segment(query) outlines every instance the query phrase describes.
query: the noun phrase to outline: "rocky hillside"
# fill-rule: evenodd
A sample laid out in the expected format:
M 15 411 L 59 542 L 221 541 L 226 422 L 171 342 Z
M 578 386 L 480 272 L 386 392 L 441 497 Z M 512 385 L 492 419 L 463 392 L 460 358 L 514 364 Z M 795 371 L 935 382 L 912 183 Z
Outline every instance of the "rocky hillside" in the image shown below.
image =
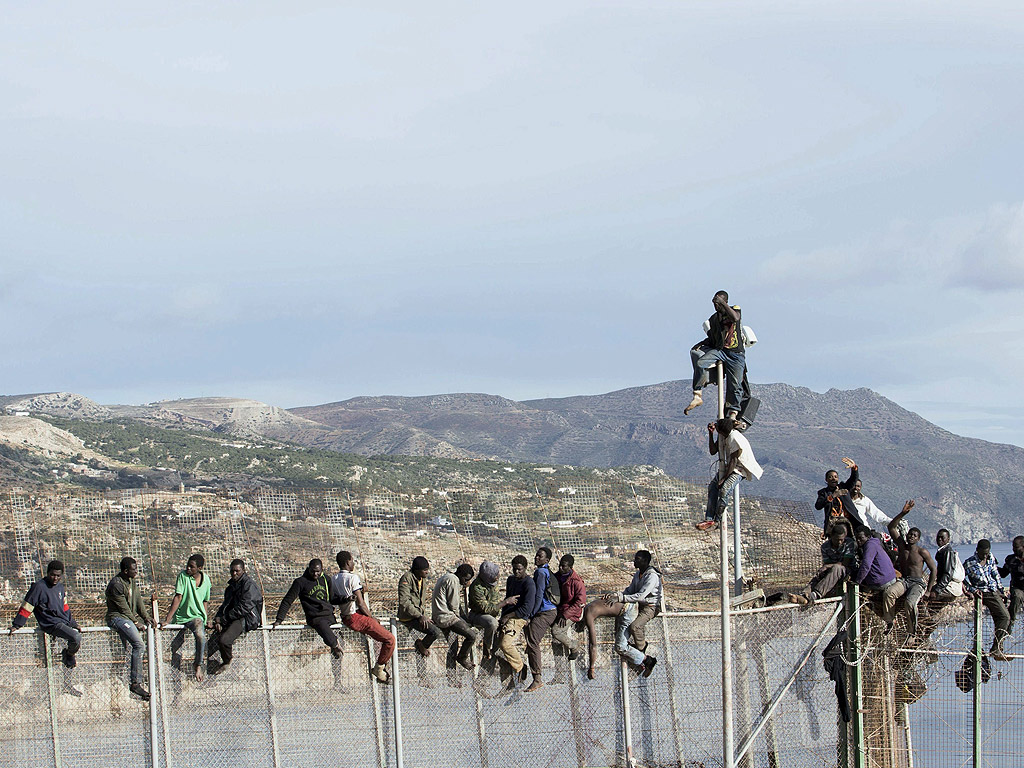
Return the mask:
M 714 415 L 711 403 L 685 418 L 681 407 L 689 398 L 689 382 L 673 381 L 597 395 L 518 402 L 489 394 L 453 394 L 419 397 L 361 397 L 335 403 L 286 410 L 250 400 L 215 398 L 169 401 L 141 406 L 101 406 L 81 396 L 65 393 L 0 398 L 0 407 L 45 414 L 69 422 L 115 419 L 153 427 L 183 429 L 291 444 L 322 451 L 371 456 L 415 456 L 547 463 L 604 468 L 637 465 L 656 466 L 674 476 L 700 481 L 709 477 L 714 465 L 706 449 L 706 424 Z M 953 435 L 868 389 L 819 393 L 783 383 L 753 387 L 762 404 L 756 424 L 747 432 L 766 476 L 747 492 L 782 498 L 813 500 L 827 469 L 840 466 L 841 456 L 850 456 L 859 463 L 866 492 L 884 510 L 893 514 L 907 497 L 918 499 L 914 518 L 929 533 L 942 524 L 955 532 L 957 539 L 1004 538 L 1020 533 L 1018 499 L 1024 497 L 1024 449 Z M 224 472 L 229 459 L 211 455 L 198 470 Z M 238 479 L 249 467 L 231 465 L 231 476 Z M 310 477 L 322 483 L 326 473 L 311 469 Z M 166 451 L 165 466 L 173 466 L 174 451 Z M 302 482 L 303 474 L 287 477 L 288 482 Z M 262 478 L 273 477 L 264 461 Z

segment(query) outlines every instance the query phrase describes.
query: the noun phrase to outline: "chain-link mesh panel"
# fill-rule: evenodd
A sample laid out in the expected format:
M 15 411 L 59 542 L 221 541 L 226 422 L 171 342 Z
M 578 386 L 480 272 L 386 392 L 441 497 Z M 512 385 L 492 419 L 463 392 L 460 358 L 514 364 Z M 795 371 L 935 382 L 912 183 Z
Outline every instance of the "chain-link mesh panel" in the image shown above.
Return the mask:
M 4 713 L 3 726 L 0 730 L 0 754 L 7 765 L 54 764 L 54 742 L 51 727 L 51 696 L 57 693 L 50 688 L 50 676 L 54 676 L 54 682 L 61 682 L 63 668 L 48 670 L 44 664 L 43 637 L 40 632 L 0 635 L 0 712 Z
M 64 766 L 142 765 L 148 763 L 151 754 L 149 704 L 128 691 L 130 646 L 126 648 L 119 635 L 112 630 L 104 629 L 85 632 L 75 668 L 67 671 L 61 664 L 62 651 L 67 647 L 65 641 L 47 638 L 50 651 L 50 662 L 56 675 L 54 705 L 61 756 Z M 148 662 L 144 652 L 141 673 L 143 683 L 148 689 Z

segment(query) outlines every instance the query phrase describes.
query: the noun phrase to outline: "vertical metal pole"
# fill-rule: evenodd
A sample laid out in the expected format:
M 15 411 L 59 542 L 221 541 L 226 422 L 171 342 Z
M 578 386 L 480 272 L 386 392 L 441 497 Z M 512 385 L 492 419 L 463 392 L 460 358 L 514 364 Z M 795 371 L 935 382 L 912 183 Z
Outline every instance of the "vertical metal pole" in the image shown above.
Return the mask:
M 738 482 L 734 487 L 732 504 L 733 508 L 733 544 L 734 550 L 733 554 L 734 564 L 734 593 L 738 596 L 743 594 L 743 574 L 742 557 L 740 503 L 740 487 Z
M 677 726 L 681 722 L 677 714 L 677 708 L 674 687 L 675 666 L 674 666 L 667 620 L 665 614 L 666 610 L 664 590 L 663 586 L 661 597 L 661 618 L 666 666 L 666 681 L 668 686 L 670 710 L 673 724 L 678 724 L 672 730 L 679 766 L 685 765 L 684 754 L 681 741 L 681 728 Z
M 761 697 L 764 707 L 772 700 L 772 693 L 769 688 L 768 671 L 767 642 L 758 645 L 758 654 L 755 658 L 755 662 Z M 768 768 L 779 768 L 780 764 L 778 752 L 778 746 L 774 726 L 774 718 L 770 718 L 766 724 L 764 731 L 767 750 Z M 845 763 L 841 765 L 845 768 Z
M 380 703 L 380 696 L 377 686 L 377 681 L 371 676 L 369 680 L 371 687 L 371 696 L 373 711 L 378 753 L 378 765 L 382 766 L 387 764 L 384 742 L 384 737 Z M 368 635 L 364 635 L 368 662 L 371 668 L 375 663 L 373 652 L 373 640 Z
M 396 768 L 404 768 L 404 762 L 402 738 L 402 717 L 401 710 L 399 656 L 397 647 L 398 629 L 398 623 L 396 618 L 392 617 L 390 621 L 391 632 L 396 637 L 396 650 L 392 659 L 392 690 L 394 738 L 396 760 Z
M 481 768 L 488 768 L 488 758 L 486 729 L 484 721 L 483 710 L 482 704 L 477 686 L 480 671 L 476 656 L 476 648 L 474 644 L 471 653 L 471 657 L 474 663 L 474 667 L 472 673 L 472 684 L 474 697 L 476 716 L 481 765 Z
M 854 664 L 851 675 L 853 700 L 852 705 L 853 714 L 854 748 L 854 768 L 867 768 L 864 727 L 863 684 L 860 650 L 861 624 L 860 617 L 860 603 L 859 586 L 851 581 L 848 598 L 850 604 L 851 620 L 848 634 L 850 649 L 849 656 Z
M 982 602 L 980 597 L 974 596 L 974 680 L 972 701 L 973 717 L 972 740 L 972 764 L 974 768 L 981 768 L 982 762 L 980 725 L 981 727 L 982 643 Z
M 728 514 L 723 514 L 720 524 L 721 632 L 722 680 L 723 768 L 734 768 L 733 707 L 732 682 L 730 602 L 729 584 L 728 531 Z M 718 419 L 724 418 L 725 397 L 724 366 L 719 361 L 716 365 L 718 384 Z M 719 456 L 720 465 L 723 459 Z
M 276 718 L 276 710 L 270 648 L 269 649 L 270 635 L 267 623 L 266 608 L 265 603 L 261 609 L 261 625 L 259 629 L 261 642 L 263 647 L 263 653 L 265 668 L 266 692 L 274 768 L 280 768 L 281 763 L 280 758 Z
M 728 551 L 728 514 L 723 514 L 720 527 L 721 625 L 722 685 L 723 768 L 734 768 L 733 707 L 731 644 L 731 630 Z
M 42 635 L 44 655 L 47 672 L 49 703 L 49 708 L 54 765 L 59 768 L 62 764 L 57 714 L 57 694 L 52 655 L 52 641 L 48 635 L 37 630 Z
M 572 719 L 574 739 L 578 768 L 585 768 L 586 764 L 585 753 L 585 741 L 582 730 L 583 718 L 580 711 L 577 675 L 577 668 L 575 663 L 567 659 L 570 690 L 570 704 Z
M 169 722 L 163 662 L 162 641 L 162 636 L 160 632 L 155 630 L 152 644 L 156 661 L 156 679 L 159 692 L 159 701 L 162 729 L 162 739 L 164 762 L 165 768 L 171 766 L 170 750 L 168 736 L 169 732 Z M 156 621 L 159 616 L 159 606 L 155 594 L 151 601 L 151 614 Z M 156 692 L 151 682 L 151 694 L 156 696 Z
M 915 768 L 914 761 L 914 756 L 912 736 L 912 730 L 909 721 L 909 706 L 904 703 L 902 707 L 906 746 L 907 750 L 907 768 Z
M 626 662 L 623 658 L 620 662 L 619 675 L 624 734 L 626 764 L 627 768 L 635 768 L 635 760 L 633 755 L 632 742 L 631 713 L 631 707 L 628 682 L 628 670 Z
M 160 768 L 159 751 L 160 729 L 158 723 L 158 713 L 153 700 L 157 692 L 156 630 L 152 623 L 147 630 L 147 640 L 148 672 L 149 688 L 151 695 L 147 705 L 149 709 L 150 721 L 150 752 L 152 768 Z

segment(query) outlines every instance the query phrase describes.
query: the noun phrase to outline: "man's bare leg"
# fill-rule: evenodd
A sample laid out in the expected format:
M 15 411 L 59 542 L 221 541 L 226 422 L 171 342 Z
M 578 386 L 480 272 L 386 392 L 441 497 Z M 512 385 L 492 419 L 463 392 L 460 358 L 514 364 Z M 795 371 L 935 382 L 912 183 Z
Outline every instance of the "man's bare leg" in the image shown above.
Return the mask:
M 596 667 L 597 648 L 596 629 L 595 622 L 597 618 L 618 616 L 623 608 L 623 604 L 618 602 L 609 602 L 604 599 L 598 599 L 588 604 L 585 609 L 583 617 L 588 631 L 588 679 L 595 679 L 596 675 L 595 667 Z

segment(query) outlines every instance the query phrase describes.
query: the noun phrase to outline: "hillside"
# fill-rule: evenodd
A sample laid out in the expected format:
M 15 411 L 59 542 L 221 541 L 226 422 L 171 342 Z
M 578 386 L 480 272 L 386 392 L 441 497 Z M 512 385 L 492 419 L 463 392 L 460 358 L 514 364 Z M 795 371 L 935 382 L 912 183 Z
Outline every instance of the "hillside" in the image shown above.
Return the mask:
M 416 475 L 428 483 L 432 472 L 451 471 L 457 476 L 483 458 L 493 472 L 503 461 L 602 468 L 642 465 L 657 467 L 674 476 L 702 481 L 714 468 L 706 449 L 706 424 L 714 414 L 710 403 L 688 418 L 680 412 L 689 395 L 688 381 L 672 381 L 596 395 L 519 402 L 488 394 L 451 394 L 417 397 L 366 397 L 287 410 L 250 400 L 219 398 L 168 401 L 142 406 L 99 405 L 79 395 L 56 393 L 0 398 L 0 405 L 42 415 L 109 459 L 115 477 L 93 478 L 112 487 L 178 482 L 178 475 L 145 474 L 142 469 L 161 467 L 182 473 L 185 484 L 284 484 L 320 486 L 348 482 L 357 467 L 377 463 L 380 473 L 406 474 L 404 463 L 364 457 L 415 457 Z M 839 466 L 842 455 L 858 461 L 866 493 L 891 515 L 906 498 L 917 498 L 916 521 L 928 530 L 948 526 L 959 540 L 1019 534 L 1019 513 L 1015 501 L 1024 493 L 1024 449 L 955 436 L 868 389 L 819 393 L 785 384 L 754 385 L 762 404 L 757 422 L 747 433 L 766 472 L 764 478 L 745 492 L 812 502 L 827 469 Z M 21 456 L 22 447 L 10 443 L 0 463 L 0 473 L 9 480 L 22 466 L 28 480 L 47 474 L 41 455 Z M 114 436 L 117 449 L 105 444 L 99 432 Z M 189 446 L 174 445 L 182 431 L 188 434 Z M 65 478 L 65 469 L 53 467 L 49 471 Z

